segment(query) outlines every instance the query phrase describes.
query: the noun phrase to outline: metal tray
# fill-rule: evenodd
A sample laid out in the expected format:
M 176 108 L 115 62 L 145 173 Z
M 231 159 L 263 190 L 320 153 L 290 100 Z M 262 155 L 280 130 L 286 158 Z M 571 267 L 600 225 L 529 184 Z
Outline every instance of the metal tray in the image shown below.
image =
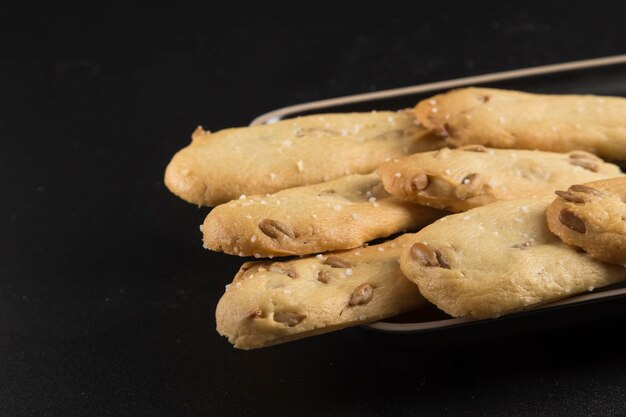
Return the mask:
M 588 94 L 626 96 L 626 55 L 615 56 L 515 70 L 436 82 L 400 88 L 322 100 L 281 108 L 262 115 L 252 121 L 251 126 L 271 123 L 287 118 L 317 113 L 324 113 L 381 110 L 394 110 L 411 107 L 422 99 L 453 88 L 474 85 L 520 90 L 539 93 L 572 94 Z M 589 310 L 589 304 L 613 301 L 617 299 L 626 299 L 626 283 L 598 289 L 592 292 L 533 307 L 522 312 L 487 320 L 474 320 L 451 317 L 433 307 L 407 315 L 370 324 L 364 327 L 377 331 L 397 333 L 418 333 L 441 329 L 464 327 L 483 323 L 506 322 L 519 322 L 530 315 L 543 321 L 546 317 L 542 314 L 549 314 L 566 309 L 582 311 L 581 307 L 586 306 L 584 316 L 598 316 L 599 310 Z M 617 308 L 611 303 L 610 313 L 621 313 L 623 309 Z M 567 320 L 567 317 L 560 317 L 560 321 Z

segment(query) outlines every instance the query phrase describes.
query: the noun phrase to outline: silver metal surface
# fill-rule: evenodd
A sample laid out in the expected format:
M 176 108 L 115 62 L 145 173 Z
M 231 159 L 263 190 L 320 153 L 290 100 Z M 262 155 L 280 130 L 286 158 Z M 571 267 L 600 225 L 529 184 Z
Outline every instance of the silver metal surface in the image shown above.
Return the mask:
M 285 118 L 305 112 L 310 112 L 340 105 L 360 103 L 378 99 L 398 97 L 409 95 L 497 81 L 521 79 L 526 77 L 593 68 L 597 68 L 619 64 L 626 64 L 626 55 L 614 56 L 514 70 L 429 83 L 400 88 L 334 98 L 295 105 L 282 108 L 263 114 L 252 121 L 250 126 L 273 123 Z M 376 322 L 365 326 L 376 330 L 399 333 L 408 332 L 412 333 L 461 325 L 472 322 L 477 320 L 458 318 L 449 318 L 430 321 L 406 323 Z M 540 311 L 558 307 L 602 300 L 626 295 L 626 283 L 623 287 L 606 290 L 599 289 L 593 292 L 575 296 L 527 309 L 526 311 Z

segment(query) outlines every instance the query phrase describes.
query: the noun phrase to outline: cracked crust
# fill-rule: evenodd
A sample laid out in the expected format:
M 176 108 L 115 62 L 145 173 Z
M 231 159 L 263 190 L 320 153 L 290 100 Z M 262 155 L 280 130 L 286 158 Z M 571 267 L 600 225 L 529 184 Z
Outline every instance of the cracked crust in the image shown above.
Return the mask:
M 476 144 L 500 148 L 537 149 L 547 151 L 564 152 L 580 149 L 611 159 L 626 160 L 626 99 L 615 97 L 606 97 L 586 95 L 543 95 L 504 90 L 483 88 L 463 88 L 438 95 L 420 102 L 415 109 L 416 117 L 424 126 L 440 136 L 448 138 L 448 142 L 456 146 Z
M 437 149 L 443 146 L 443 141 L 418 125 L 412 112 L 384 112 L 315 115 L 296 118 L 260 126 L 227 129 L 214 133 L 207 132 L 199 128 L 192 134 L 192 143 L 174 156 L 166 169 L 165 182 L 170 191 L 187 201 L 198 205 L 213 206 L 235 199 L 242 195 L 273 193 L 282 189 L 332 180 L 346 175 L 370 173 L 386 159 L 422 151 Z
M 373 246 L 335 253 L 326 257 L 320 255 L 278 263 L 266 262 L 253 262 L 244 264 L 219 302 L 216 311 L 217 331 L 238 348 L 249 349 L 264 347 L 373 321 L 415 310 L 428 305 L 414 284 L 403 277 L 398 261 L 401 252 L 409 240 L 409 235 L 403 235 L 397 239 Z
M 492 149 L 477 145 L 470 145 L 454 149 L 444 148 L 438 151 L 421 153 L 389 161 L 378 168 L 385 189 L 394 196 L 427 206 L 459 212 L 501 200 L 507 200 L 537 196 L 553 195 L 554 190 L 567 187 L 574 183 L 585 182 L 622 175 L 618 166 L 603 161 L 594 155 L 583 151 L 574 151 L 567 154 L 540 151 Z
M 626 177 L 619 177 L 572 186 L 566 191 L 557 191 L 558 196 L 547 209 L 547 219 L 550 230 L 566 243 L 579 247 L 594 257 L 603 261 L 626 266 Z
M 551 233 L 545 220 L 546 210 L 551 201 L 551 196 L 538 199 L 503 201 L 474 209 L 467 212 L 445 217 L 412 236 L 411 243 L 402 251 L 401 268 L 405 275 L 419 286 L 420 292 L 440 309 L 456 317 L 489 318 L 518 311 L 537 304 L 548 302 L 625 280 L 626 269 L 601 262 L 564 243 Z
M 215 208 L 209 213 L 201 227 L 205 248 L 234 255 L 263 257 L 272 256 L 299 255 L 354 248 L 368 241 L 408 230 L 417 230 L 444 215 L 442 211 L 420 206 L 392 197 L 384 190 L 377 174 L 347 176 L 334 181 L 284 190 L 268 196 L 254 196 L 230 202 Z

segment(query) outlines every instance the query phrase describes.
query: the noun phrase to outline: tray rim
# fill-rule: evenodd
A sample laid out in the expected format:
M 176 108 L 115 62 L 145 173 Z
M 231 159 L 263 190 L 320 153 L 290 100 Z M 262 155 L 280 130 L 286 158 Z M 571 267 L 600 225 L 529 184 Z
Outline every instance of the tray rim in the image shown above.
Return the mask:
M 263 114 L 257 117 L 251 122 L 250 126 L 274 123 L 287 116 L 305 111 L 320 109 L 326 107 L 349 104 L 378 99 L 389 98 L 407 95 L 423 93 L 436 90 L 447 89 L 475 84 L 523 78 L 540 75 L 616 65 L 626 63 L 626 54 L 581 60 L 498 72 L 427 83 L 404 87 L 338 97 L 308 102 L 279 108 Z
M 251 122 L 250 126 L 274 123 L 291 115 L 307 111 L 322 109 L 326 107 L 357 103 L 366 101 L 403 96 L 482 83 L 516 79 L 584 69 L 600 68 L 613 65 L 626 64 L 626 54 L 617 55 L 511 70 L 427 83 L 404 87 L 338 97 L 314 101 L 283 107 L 263 114 L 257 117 Z M 480 319 L 453 318 L 411 323 L 395 323 L 380 321 L 362 325 L 376 331 L 399 333 L 413 333 L 458 326 L 463 324 L 494 320 L 498 318 L 484 320 Z M 577 295 L 530 308 L 517 313 L 509 314 L 501 317 L 513 317 L 517 315 L 532 312 L 538 313 L 556 308 L 597 301 L 626 295 L 626 282 L 623 287 L 606 290 L 599 289 L 595 292 Z

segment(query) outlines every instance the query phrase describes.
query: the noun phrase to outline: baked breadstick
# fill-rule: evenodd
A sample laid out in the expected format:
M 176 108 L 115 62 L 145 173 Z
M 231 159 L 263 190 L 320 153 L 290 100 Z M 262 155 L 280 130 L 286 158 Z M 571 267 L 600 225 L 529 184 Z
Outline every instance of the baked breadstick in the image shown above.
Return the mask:
M 586 183 L 582 185 L 573 185 L 566 191 L 557 191 L 558 198 L 550 205 L 547 211 L 547 217 L 549 229 L 566 243 L 580 247 L 592 256 L 603 261 L 626 266 L 626 177 L 620 177 Z
M 514 312 L 541 303 L 548 302 L 625 280 L 626 269 L 613 265 L 603 263 L 564 243 L 551 233 L 546 224 L 546 209 L 553 198 L 544 197 L 539 199 L 503 201 L 474 209 L 467 212 L 445 217 L 412 236 L 411 242 L 403 252 L 401 258 L 401 267 L 406 276 L 418 285 L 421 293 L 439 308 L 449 314 L 458 317 L 487 318 Z
M 536 149 L 548 151 L 564 152 L 581 149 L 608 159 L 626 160 L 626 98 L 583 95 L 544 95 L 485 88 L 464 88 L 441 94 L 420 102 L 416 107 L 416 117 L 424 126 L 445 137 L 454 145 L 479 144 L 492 147 L 505 148 Z
M 429 304 L 420 295 L 416 286 L 405 278 L 400 270 L 398 258 L 410 235 L 404 235 L 396 239 L 378 245 L 325 255 L 321 255 L 282 262 L 254 262 L 244 264 L 219 302 L 216 311 L 217 331 L 238 348 L 245 349 L 259 348 L 382 319 L 420 308 Z
M 212 134 L 199 128 L 192 134 L 192 143 L 175 155 L 165 171 L 165 183 L 172 192 L 187 201 L 199 205 L 214 206 L 237 198 L 241 195 L 272 193 L 287 188 L 329 181 L 346 175 L 370 173 L 386 159 L 422 151 L 441 148 L 443 141 L 417 125 L 412 111 L 333 114 L 306 116 L 261 126 L 227 129 Z
M 381 176 L 385 189 L 394 196 L 424 205 L 459 212 L 497 201 L 546 195 L 552 195 L 555 190 L 567 187 L 572 184 L 622 175 L 620 169 L 615 165 L 604 162 L 594 155 L 586 152 L 576 151 L 566 154 L 540 151 L 491 149 L 478 145 L 469 145 L 455 149 L 444 148 L 438 151 L 421 153 L 390 161 L 379 167 L 378 172 Z
M 214 208 L 205 219 L 202 228 L 205 248 L 235 255 L 260 257 L 294 255 L 303 255 L 328 251 L 355 248 L 371 240 L 407 230 L 417 230 L 444 215 L 443 211 L 420 206 L 392 197 L 384 190 L 377 174 L 347 176 L 330 182 L 287 189 L 268 196 L 254 196 L 232 201 Z

